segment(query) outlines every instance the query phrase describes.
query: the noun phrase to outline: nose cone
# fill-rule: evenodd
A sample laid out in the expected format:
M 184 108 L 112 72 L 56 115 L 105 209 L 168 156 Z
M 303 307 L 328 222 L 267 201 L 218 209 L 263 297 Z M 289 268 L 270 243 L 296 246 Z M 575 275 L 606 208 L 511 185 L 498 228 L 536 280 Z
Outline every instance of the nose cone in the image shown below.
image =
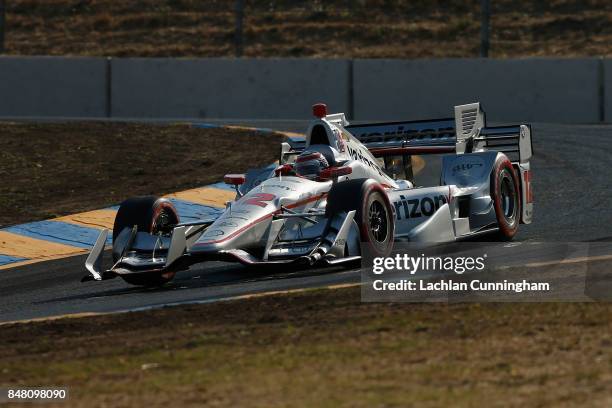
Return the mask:
M 255 247 L 260 245 L 266 230 L 274 215 L 280 208 L 280 202 L 288 193 L 282 182 L 275 178 L 264 181 L 260 186 L 253 189 L 240 199 L 232 203 L 218 219 L 209 227 L 192 248 L 192 251 L 216 251 L 224 249 L 243 249 L 247 247 Z
M 215 251 L 223 249 L 251 247 L 257 245 L 258 241 L 262 239 L 263 234 L 277 209 L 275 201 L 258 201 L 263 197 L 254 195 L 248 195 L 233 203 L 205 232 L 198 240 L 192 249 L 199 251 Z
M 318 190 L 328 188 L 326 184 L 291 176 L 284 177 L 273 177 L 264 181 L 230 206 L 204 233 L 190 249 L 192 253 L 211 252 L 230 249 L 243 249 L 264 247 L 266 242 L 268 228 L 275 214 L 280 212 L 281 204 L 289 208 L 306 205 L 312 205 L 321 194 Z

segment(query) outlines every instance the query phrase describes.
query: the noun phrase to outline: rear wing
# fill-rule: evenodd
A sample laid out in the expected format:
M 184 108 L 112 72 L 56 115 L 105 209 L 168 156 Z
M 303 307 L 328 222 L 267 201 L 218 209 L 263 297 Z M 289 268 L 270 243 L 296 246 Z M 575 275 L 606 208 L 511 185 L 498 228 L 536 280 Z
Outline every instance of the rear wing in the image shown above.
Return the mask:
M 465 105 L 455 106 L 455 117 L 429 120 L 392 122 L 346 125 L 344 120 L 340 122 L 336 121 L 338 115 L 327 115 L 326 119 L 334 120 L 336 126 L 342 126 L 362 143 L 375 157 L 403 154 L 460 154 L 473 152 L 492 151 L 503 152 L 514 163 L 528 163 L 533 153 L 531 131 L 529 124 L 487 127 L 485 113 L 479 102 Z M 295 156 L 305 149 L 305 140 L 294 139 L 282 145 L 279 161 L 283 163 L 291 156 Z
M 415 154 L 454 153 L 456 142 L 454 118 L 446 118 L 433 120 L 375 123 L 343 126 L 346 130 L 359 140 L 374 156 L 378 157 L 393 154 Z M 293 140 L 282 144 L 280 156 L 280 163 L 287 161 L 289 157 L 299 155 L 305 148 L 305 140 Z
M 531 127 L 527 125 L 516 125 L 493 127 L 486 127 L 486 116 L 479 103 L 455 106 L 455 117 L 431 120 L 378 123 L 351 125 L 344 127 L 371 151 L 374 156 L 381 156 L 399 154 L 424 154 L 453 153 L 458 154 L 482 151 L 497 151 L 505 153 L 511 161 L 517 163 L 525 163 L 529 161 L 532 155 Z

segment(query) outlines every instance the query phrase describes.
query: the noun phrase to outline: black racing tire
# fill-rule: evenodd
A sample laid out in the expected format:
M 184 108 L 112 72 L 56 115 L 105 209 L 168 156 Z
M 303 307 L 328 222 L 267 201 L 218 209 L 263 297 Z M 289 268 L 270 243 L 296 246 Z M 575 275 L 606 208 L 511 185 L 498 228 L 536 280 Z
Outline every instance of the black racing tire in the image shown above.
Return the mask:
M 128 199 L 122 202 L 115 218 L 113 229 L 113 242 L 124 228 L 132 228 L 135 224 L 139 232 L 147 232 L 152 234 L 163 233 L 171 233 L 173 225 L 177 224 L 180 220 L 176 209 L 170 200 L 153 196 L 147 196 L 143 197 L 136 197 Z M 175 272 L 151 272 L 129 275 L 122 275 L 123 279 L 130 284 L 142 286 L 159 286 L 168 282 L 174 278 Z M 116 255 L 113 253 L 113 262 L 117 262 Z
M 383 187 L 373 179 L 356 179 L 335 183 L 332 187 L 327 197 L 326 216 L 330 217 L 341 212 L 356 211 L 355 220 L 359 226 L 361 242 L 368 243 L 373 256 L 386 256 L 392 251 L 394 240 L 394 228 L 395 224 L 393 208 Z
M 518 231 L 521 217 L 521 207 L 520 190 L 518 178 L 516 171 L 507 157 L 503 155 L 499 155 L 495 163 L 491 176 L 490 185 L 490 189 L 498 225 L 497 238 L 503 241 L 508 241 L 512 240 Z

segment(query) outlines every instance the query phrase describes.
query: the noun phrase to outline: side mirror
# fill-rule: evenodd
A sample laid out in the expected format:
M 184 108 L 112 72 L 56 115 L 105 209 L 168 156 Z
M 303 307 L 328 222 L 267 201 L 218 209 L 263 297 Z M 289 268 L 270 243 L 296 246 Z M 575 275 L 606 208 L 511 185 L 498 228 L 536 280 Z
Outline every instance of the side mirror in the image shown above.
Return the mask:
M 344 166 L 340 167 L 330 167 L 322 170 L 319 175 L 320 179 L 325 180 L 339 178 L 337 177 L 348 175 L 352 173 L 352 168 L 348 166 Z
M 238 197 L 242 197 L 243 193 L 240 191 L 239 186 L 245 183 L 246 179 L 246 178 L 245 174 L 226 174 L 224 177 L 224 182 L 227 184 L 233 185 L 235 188 Z
M 246 178 L 245 174 L 228 174 L 224 176 L 224 182 L 231 185 L 238 186 L 244 184 L 246 180 Z
M 281 164 L 283 165 L 279 165 L 275 170 L 275 176 L 281 176 L 289 174 L 293 171 L 293 166 L 289 164 Z

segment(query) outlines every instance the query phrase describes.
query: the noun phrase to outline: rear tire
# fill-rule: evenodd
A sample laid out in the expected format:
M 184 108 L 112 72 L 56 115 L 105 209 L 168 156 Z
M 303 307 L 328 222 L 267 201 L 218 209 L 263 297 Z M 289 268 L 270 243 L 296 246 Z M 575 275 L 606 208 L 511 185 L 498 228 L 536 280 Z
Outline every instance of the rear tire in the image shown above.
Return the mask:
M 392 206 L 383 187 L 373 179 L 355 179 L 334 184 L 329 192 L 327 200 L 326 213 L 328 217 L 341 212 L 356 211 L 355 218 L 360 230 L 360 237 L 362 242 L 367 242 L 374 256 L 386 256 L 392 251 L 394 240 L 394 220 Z
M 516 171 L 507 157 L 500 155 L 495 162 L 494 169 L 491 175 L 491 183 L 490 187 L 497 221 L 499 229 L 497 235 L 500 240 L 511 241 L 518 231 L 520 221 L 521 211 L 520 188 Z
M 132 229 L 136 224 L 138 232 L 146 232 L 152 234 L 168 234 L 172 232 L 173 225 L 179 223 L 179 216 L 174 206 L 168 199 L 151 196 L 137 197 L 128 199 L 122 202 L 116 216 L 113 228 L 113 242 L 120 233 L 126 228 Z M 157 272 L 147 272 L 130 275 L 122 275 L 123 280 L 131 284 L 141 286 L 160 286 L 168 282 L 174 278 L 175 272 L 165 272 L 161 273 Z M 113 263 L 118 261 L 116 254 L 113 254 Z

